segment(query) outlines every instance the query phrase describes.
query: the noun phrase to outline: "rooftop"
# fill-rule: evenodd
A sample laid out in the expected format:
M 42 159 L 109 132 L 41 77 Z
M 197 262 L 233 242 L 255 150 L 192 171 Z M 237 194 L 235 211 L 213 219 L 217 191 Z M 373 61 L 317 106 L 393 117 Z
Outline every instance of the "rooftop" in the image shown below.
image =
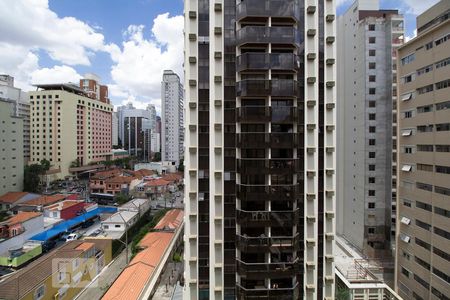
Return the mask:
M 145 186 L 155 187 L 156 186 L 165 186 L 169 184 L 170 184 L 170 182 L 160 178 L 159 179 L 155 179 L 147 182 L 146 184 L 145 182 Z
M 6 224 L 6 225 L 10 226 L 21 223 L 25 222 L 34 218 L 38 217 L 42 215 L 42 213 L 34 212 L 19 212 L 18 214 L 13 216 L 5 221 L 2 222 L 2 224 Z
M 18 201 L 22 198 L 29 194 L 28 192 L 9 192 L 1 196 L 0 197 L 0 202 L 5 203 L 14 203 Z
M 104 223 L 121 223 L 125 222 L 122 220 L 124 220 L 127 222 L 137 215 L 137 212 L 133 211 L 120 211 L 122 212 L 118 212 L 112 215 L 103 221 L 101 222 Z
M 165 175 L 161 178 L 167 181 L 177 181 L 182 179 L 184 177 L 180 174 L 176 173 L 170 173 Z
M 127 202 L 119 207 L 119 210 L 125 210 L 129 209 L 134 210 L 138 210 L 139 207 L 149 202 L 149 200 L 147 199 L 137 198 Z
M 84 202 L 83 200 L 66 200 L 49 206 L 46 209 L 51 211 L 60 210 L 58 211 L 63 210 L 75 205 L 77 205 Z
M 56 83 L 54 84 L 36 84 L 32 86 L 34 86 L 38 89 L 49 90 L 61 90 L 73 93 L 82 94 L 82 95 L 87 96 L 83 89 L 80 88 L 80 87 L 73 83 Z
M 139 244 L 144 249 L 137 254 L 112 285 L 102 299 L 107 300 L 111 299 L 118 300 L 122 299 L 125 300 L 138 299 L 144 289 L 154 274 L 155 270 L 161 261 L 175 233 L 161 232 L 149 232 Z
M 52 266 L 54 259 L 63 258 L 73 259 L 81 255 L 84 251 L 76 248 L 87 242 L 81 241 L 73 241 L 64 244 L 60 247 L 30 263 L 29 265 L 18 271 L 0 283 L 0 299 L 20 299 L 22 298 L 34 289 L 53 273 Z M 111 241 L 99 239 L 97 240 L 92 240 L 98 250 L 104 250 Z
M 106 184 L 128 184 L 132 182 L 132 181 L 136 179 L 135 177 L 123 176 L 115 176 L 115 177 L 107 179 L 105 181 Z
M 111 170 L 99 171 L 93 174 L 90 179 L 104 179 L 108 178 L 113 177 L 121 173 L 121 170 L 119 169 L 113 169 Z
M 46 206 L 60 201 L 65 199 L 65 196 L 61 194 L 57 194 L 53 195 L 49 195 L 43 196 L 24 202 L 23 204 L 30 205 L 39 205 Z
M 175 230 L 182 224 L 184 215 L 183 210 L 179 209 L 173 209 L 169 211 L 165 214 L 165 215 L 158 223 L 154 228 L 156 230 Z

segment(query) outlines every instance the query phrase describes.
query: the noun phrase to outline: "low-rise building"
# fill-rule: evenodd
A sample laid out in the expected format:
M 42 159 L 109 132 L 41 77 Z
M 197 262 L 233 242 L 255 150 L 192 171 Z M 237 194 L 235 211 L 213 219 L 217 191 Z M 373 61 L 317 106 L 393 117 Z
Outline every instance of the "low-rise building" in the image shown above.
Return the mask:
M 44 210 L 45 217 L 55 218 L 59 219 L 68 220 L 80 215 L 84 212 L 84 208 L 86 204 L 83 200 L 67 200 L 45 207 Z
M 23 212 L 36 211 L 34 212 L 41 211 L 42 211 L 44 207 L 57 203 L 66 199 L 66 196 L 61 194 L 56 194 L 54 195 L 45 195 L 17 204 L 10 209 L 14 214 L 15 214 L 21 211 Z
M 139 179 L 135 178 L 136 177 L 124 176 L 115 176 L 117 177 L 110 178 L 105 181 L 105 193 L 114 195 L 122 193 L 127 195 L 130 190 L 130 186 L 135 185 L 138 183 Z
M 0 223 L 0 253 L 4 253 L 11 249 L 22 246 L 29 238 L 43 231 L 44 229 L 44 218 L 42 213 L 34 212 L 19 212 L 19 213 Z
M 136 198 L 136 199 L 131 200 L 126 203 L 122 205 L 118 208 L 118 211 L 128 211 L 139 212 L 140 216 L 147 212 L 150 208 L 150 201 L 147 199 L 140 198 Z
M 89 184 L 90 186 L 90 191 L 94 193 L 105 193 L 106 187 L 106 180 L 112 178 L 121 174 L 121 169 L 113 169 L 111 170 L 100 171 L 91 175 Z
M 106 219 L 101 222 L 101 228 L 108 234 L 113 232 L 117 232 L 121 233 L 120 236 L 125 232 L 125 230 L 129 228 L 135 224 L 139 219 L 139 211 L 121 211 L 112 215 Z
M 74 241 L 68 243 L 46 255 L 39 258 L 6 279 L 0 283 L 0 299 L 10 300 L 27 299 L 54 300 L 55 299 L 74 299 L 77 294 L 93 280 L 112 259 L 111 243 L 110 239 L 91 239 Z
M 334 261 L 335 265 L 335 278 L 329 278 L 325 277 L 325 280 L 336 280 L 336 298 L 339 295 L 345 295 L 345 299 L 352 300 L 403 300 L 388 284 L 393 282 L 393 261 L 377 259 L 368 259 L 357 249 L 349 242 L 340 236 L 336 236 L 335 256 L 325 257 L 325 259 Z
M 43 253 L 42 252 L 42 245 L 40 242 L 28 241 L 25 244 L 12 248 L 5 252 L 0 254 L 0 266 L 10 267 L 15 268 L 19 267 L 29 261 Z
M 26 192 L 8 192 L 0 196 L 0 210 L 9 210 L 16 205 L 40 197 L 40 195 Z
M 184 222 L 183 221 L 183 210 L 175 209 L 167 212 L 154 228 L 154 231 L 148 233 L 139 243 L 140 250 L 130 263 L 122 272 L 103 297 L 102 300 L 124 300 L 151 299 L 160 281 L 161 274 L 174 252 L 178 250 L 182 242 Z

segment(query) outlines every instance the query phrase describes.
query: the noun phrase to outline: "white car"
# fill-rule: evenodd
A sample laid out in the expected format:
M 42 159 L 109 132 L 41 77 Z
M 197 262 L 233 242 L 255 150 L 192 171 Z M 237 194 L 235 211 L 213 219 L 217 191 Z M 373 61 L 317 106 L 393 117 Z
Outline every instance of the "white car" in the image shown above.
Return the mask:
M 66 239 L 66 242 L 68 242 L 76 240 L 80 238 L 79 234 L 75 233 L 72 233 L 68 235 Z

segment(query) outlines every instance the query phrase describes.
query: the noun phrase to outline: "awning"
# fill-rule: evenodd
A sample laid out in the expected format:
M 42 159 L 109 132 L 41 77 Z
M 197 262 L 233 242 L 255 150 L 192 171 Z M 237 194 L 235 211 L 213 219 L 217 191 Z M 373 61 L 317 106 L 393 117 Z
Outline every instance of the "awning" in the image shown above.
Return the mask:
M 409 243 L 410 241 L 410 237 L 405 234 L 400 234 L 400 236 L 399 236 L 401 240 L 405 242 L 405 243 Z
M 401 100 L 404 101 L 410 100 L 412 97 L 412 92 L 404 94 L 401 96 Z
M 410 129 L 406 129 L 408 130 L 403 130 L 402 132 L 402 136 L 411 136 L 412 132 L 412 130 Z
M 401 223 L 406 224 L 404 225 L 409 225 L 411 222 L 412 221 L 408 218 L 403 216 L 401 219 Z
M 409 172 L 411 171 L 412 167 L 411 165 L 403 165 L 402 167 L 402 171 Z

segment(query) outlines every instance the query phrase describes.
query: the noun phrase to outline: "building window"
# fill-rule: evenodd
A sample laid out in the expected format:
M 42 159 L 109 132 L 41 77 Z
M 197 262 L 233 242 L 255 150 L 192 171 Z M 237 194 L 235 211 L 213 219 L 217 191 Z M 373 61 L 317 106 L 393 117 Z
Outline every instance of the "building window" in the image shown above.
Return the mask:
M 450 79 L 449 79 L 442 81 L 435 84 L 436 86 L 436 90 L 442 89 L 444 88 L 448 88 L 450 85 Z
M 428 42 L 430 43 L 425 44 L 425 49 L 428 50 L 432 49 L 433 47 L 433 42 Z
M 376 69 L 376 63 L 374 62 L 369 62 L 369 69 Z
M 415 281 L 416 281 L 428 290 L 429 290 L 429 283 L 424 280 L 416 274 L 414 274 L 414 277 Z
M 370 50 L 369 51 L 369 56 L 373 56 L 371 57 L 376 56 L 376 50 L 372 49 Z
M 424 74 L 428 73 L 433 70 L 433 65 L 428 65 L 424 67 L 419 69 L 416 72 L 418 77 L 419 76 L 420 76 Z
M 410 273 L 406 268 L 402 267 L 401 268 L 401 273 L 405 276 L 409 278 L 410 274 Z
M 416 201 L 416 207 L 422 209 L 423 209 L 430 212 L 432 211 L 432 205 L 428 204 L 425 203 L 420 201 Z
M 404 206 L 408 207 L 412 207 L 412 202 L 410 200 L 404 199 L 403 198 L 403 202 L 402 202 Z
M 434 128 L 434 125 L 419 125 L 421 126 L 417 126 L 417 131 L 421 133 L 430 132 L 432 132 Z
M 375 205 L 376 207 L 375 202 L 369 202 L 368 204 L 368 208 L 371 209 L 375 209 Z
M 370 102 L 369 100 L 369 107 L 371 108 L 376 107 L 376 101 L 371 100 Z
M 369 166 L 369 171 L 375 171 L 376 167 L 375 168 L 375 164 L 369 164 L 368 168 Z
M 369 44 L 375 44 L 376 42 L 376 37 L 369 37 Z
M 431 225 L 427 223 L 421 221 L 417 219 L 415 221 L 415 225 L 424 229 L 428 231 L 431 231 Z
M 415 59 L 415 54 L 413 53 L 411 54 L 406 56 L 401 59 L 401 64 L 404 65 L 408 64 L 414 61 Z
M 415 239 L 415 243 L 420 246 L 430 251 L 431 249 L 431 245 L 428 243 L 416 237 Z
M 426 164 L 422 164 L 418 163 L 417 166 L 417 170 L 422 171 L 433 172 L 433 165 Z
M 376 88 L 369 88 L 369 94 L 371 95 L 375 95 L 376 93 Z
M 39 300 L 43 298 L 45 293 L 45 285 L 42 285 L 36 289 L 35 292 L 34 296 L 34 300 Z
M 448 65 L 450 65 L 450 57 L 448 58 L 447 58 L 436 63 L 435 65 L 436 69 L 447 66 Z
M 369 75 L 369 82 L 376 82 L 376 76 L 374 75 Z
M 433 84 L 431 84 L 426 86 L 425 86 L 417 89 L 417 93 L 420 95 L 421 94 L 423 94 L 433 91 Z
M 369 158 L 375 158 L 376 156 L 376 152 L 369 152 Z M 370 165 L 369 166 L 370 168 Z
M 375 24 L 369 24 L 368 26 L 368 30 L 371 31 L 375 31 Z
M 417 145 L 417 151 L 424 152 L 433 152 L 433 145 Z
M 413 116 L 413 111 L 412 110 L 410 111 L 405 111 L 404 114 L 404 118 L 412 118 Z
M 369 145 L 373 146 L 376 145 L 376 140 L 374 139 L 369 139 Z

